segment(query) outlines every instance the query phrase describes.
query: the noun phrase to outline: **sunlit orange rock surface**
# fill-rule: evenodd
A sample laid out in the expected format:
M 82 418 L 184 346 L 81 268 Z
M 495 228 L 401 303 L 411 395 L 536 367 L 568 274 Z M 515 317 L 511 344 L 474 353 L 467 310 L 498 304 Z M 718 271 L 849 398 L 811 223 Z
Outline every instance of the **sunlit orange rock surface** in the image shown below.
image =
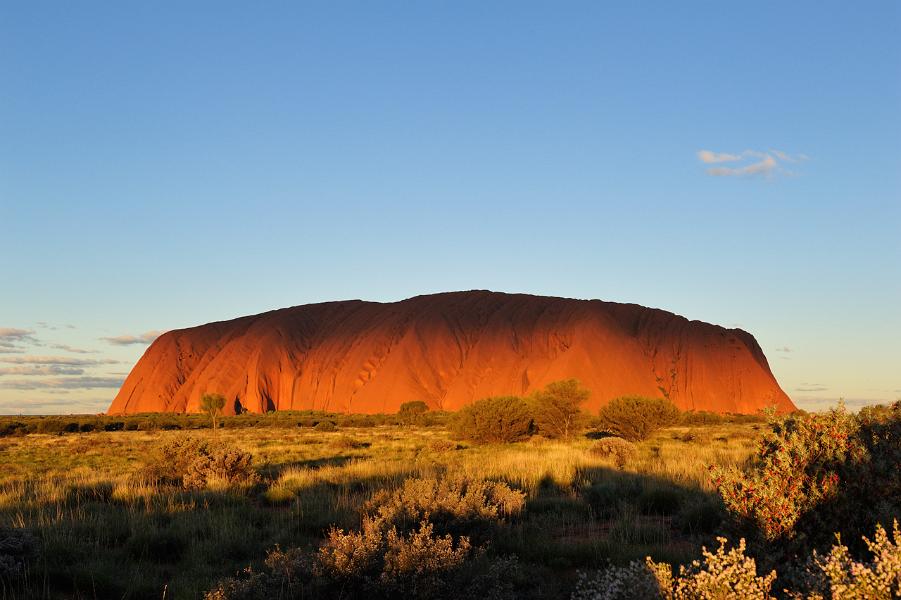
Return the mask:
M 493 395 L 525 394 L 555 380 L 576 377 L 593 392 L 586 408 L 593 411 L 619 395 L 669 396 L 681 409 L 750 413 L 774 404 L 780 412 L 795 408 L 773 377 L 761 348 L 750 333 L 686 319 L 665 311 L 635 305 L 478 291 L 420 296 L 393 303 L 345 301 L 306 305 L 169 332 L 158 338 L 136 364 L 109 409 L 109 413 L 197 412 L 202 393 L 214 392 L 226 395 L 228 414 L 243 408 L 253 412 L 284 409 L 308 409 L 364 413 L 395 412 L 403 401 L 424 400 L 435 409 L 455 410 L 477 399 Z

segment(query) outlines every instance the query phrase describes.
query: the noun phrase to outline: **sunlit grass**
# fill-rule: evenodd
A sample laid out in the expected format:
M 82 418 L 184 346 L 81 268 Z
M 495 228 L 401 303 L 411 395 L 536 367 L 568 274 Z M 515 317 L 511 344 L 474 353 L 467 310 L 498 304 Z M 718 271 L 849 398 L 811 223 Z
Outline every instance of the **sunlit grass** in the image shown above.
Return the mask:
M 387 426 L 320 432 L 307 428 L 254 428 L 190 431 L 188 435 L 215 438 L 250 452 L 262 481 L 240 489 L 221 486 L 201 491 L 189 491 L 147 480 L 141 474 L 159 446 L 184 431 L 126 431 L 0 438 L 0 451 L 5 467 L 0 474 L 0 525 L 33 529 L 42 538 L 42 571 L 34 576 L 52 580 L 64 597 L 89 585 L 97 587 L 96 597 L 159 597 L 165 585 L 168 598 L 196 598 L 220 576 L 228 575 L 261 558 L 272 545 L 314 547 L 331 525 L 358 527 L 362 507 L 376 491 L 399 488 L 407 478 L 452 476 L 503 481 L 527 494 L 526 510 L 492 543 L 498 552 L 517 554 L 523 562 L 569 578 L 574 567 L 596 564 L 608 558 L 618 562 L 648 554 L 666 560 L 687 560 L 708 537 L 686 533 L 677 516 L 711 501 L 710 464 L 737 465 L 747 460 L 760 433 L 759 424 L 669 428 L 638 445 L 638 455 L 618 468 L 613 461 L 590 451 L 594 441 L 583 437 L 570 442 L 537 440 L 508 445 L 477 446 L 452 442 L 444 429 Z M 675 494 L 675 513 L 655 514 L 655 498 Z

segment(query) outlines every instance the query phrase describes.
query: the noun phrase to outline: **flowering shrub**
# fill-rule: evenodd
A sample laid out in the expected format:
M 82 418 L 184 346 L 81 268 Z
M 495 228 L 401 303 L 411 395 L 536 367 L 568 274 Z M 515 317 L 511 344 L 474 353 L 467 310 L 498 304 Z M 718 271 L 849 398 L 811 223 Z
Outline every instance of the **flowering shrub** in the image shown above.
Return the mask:
M 809 548 L 828 544 L 828 536 L 836 527 L 857 540 L 881 518 L 897 516 L 901 507 L 901 475 L 897 465 L 901 463 L 901 403 L 896 403 L 891 409 L 854 416 L 839 408 L 824 414 L 797 415 L 772 424 L 772 431 L 762 439 L 750 470 L 712 468 L 713 478 L 726 506 L 743 532 L 789 554 L 806 552 Z
M 590 450 L 592 453 L 607 458 L 611 458 L 619 469 L 623 469 L 630 461 L 635 459 L 638 455 L 638 450 L 636 445 L 622 438 L 613 436 L 602 438 L 593 444 Z
M 739 546 L 728 551 L 725 550 L 726 538 L 718 538 L 720 546 L 715 553 L 703 548 L 703 561 L 695 561 L 688 567 L 680 567 L 678 575 L 674 575 L 671 565 L 656 563 L 649 557 L 643 562 L 635 561 L 624 567 L 610 567 L 591 578 L 581 575 L 577 588 L 572 596 L 572 600 L 685 600 L 738 598 L 750 600 L 771 600 L 770 590 L 777 574 L 772 572 L 764 576 L 758 576 L 754 559 L 745 556 L 745 543 L 742 539 Z
M 859 562 L 852 559 L 848 548 L 839 541 L 826 556 L 819 556 L 815 550 L 800 579 L 801 586 L 806 590 L 802 593 L 789 593 L 790 597 L 795 599 L 820 600 L 827 598 L 840 598 L 844 600 L 877 600 L 901 597 L 901 532 L 896 520 L 891 541 L 882 525 L 877 525 L 875 536 L 872 541 L 864 537 L 863 539 L 873 557 L 870 562 Z
M 580 572 L 578 582 L 575 590 L 571 596 L 571 600 L 659 600 L 666 598 L 653 570 L 649 569 L 647 562 L 633 561 L 624 567 L 609 567 L 600 571 L 592 577 Z

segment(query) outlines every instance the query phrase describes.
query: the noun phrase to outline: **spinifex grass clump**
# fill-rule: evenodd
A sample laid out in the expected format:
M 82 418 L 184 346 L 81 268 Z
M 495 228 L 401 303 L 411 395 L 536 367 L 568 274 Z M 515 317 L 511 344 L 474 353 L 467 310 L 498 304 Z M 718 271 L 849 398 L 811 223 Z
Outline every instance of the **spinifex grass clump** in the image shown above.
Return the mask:
M 888 410 L 862 412 L 856 416 L 841 408 L 822 414 L 795 415 L 772 423 L 772 430 L 761 442 L 750 469 L 713 468 L 714 480 L 740 531 L 748 537 L 766 545 L 770 555 L 806 553 L 810 548 L 828 546 L 834 531 L 840 531 L 845 539 L 858 540 L 878 522 L 887 523 L 901 514 L 901 407 L 900 401 Z

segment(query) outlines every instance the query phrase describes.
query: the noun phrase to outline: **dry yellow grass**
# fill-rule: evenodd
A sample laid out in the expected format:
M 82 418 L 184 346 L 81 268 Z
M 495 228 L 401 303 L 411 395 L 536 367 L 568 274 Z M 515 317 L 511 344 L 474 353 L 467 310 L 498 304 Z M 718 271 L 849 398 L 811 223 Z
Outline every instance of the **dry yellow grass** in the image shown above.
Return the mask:
M 650 491 L 664 485 L 680 491 L 686 505 L 711 495 L 708 466 L 741 464 L 748 458 L 759 433 L 759 424 L 664 429 L 638 446 L 638 455 L 619 470 L 612 460 L 590 451 L 594 440 L 583 438 L 568 443 L 541 439 L 494 447 L 452 443 L 443 428 L 380 427 L 318 432 L 308 429 L 248 428 L 189 432 L 196 436 L 219 439 L 251 453 L 263 482 L 248 489 L 217 489 L 192 492 L 148 482 L 136 476 L 164 442 L 186 433 L 174 431 L 127 431 L 0 438 L 0 453 L 5 467 L 0 473 L 0 525 L 30 528 L 42 538 L 46 571 L 41 574 L 78 590 L 88 581 L 107 595 L 158 596 L 164 584 L 169 598 L 195 598 L 216 579 L 264 556 L 265 549 L 277 544 L 315 546 L 331 524 L 356 527 L 362 505 L 378 490 L 399 488 L 406 478 L 452 476 L 503 481 L 524 492 L 528 499 L 524 516 L 508 538 L 496 542 L 497 549 L 521 555 L 521 559 L 564 569 L 609 557 L 627 559 L 650 552 L 665 559 L 692 555 L 702 541 L 674 530 L 671 517 L 641 514 L 637 504 L 612 508 L 616 516 L 604 516 L 589 497 L 592 486 L 640 482 Z

